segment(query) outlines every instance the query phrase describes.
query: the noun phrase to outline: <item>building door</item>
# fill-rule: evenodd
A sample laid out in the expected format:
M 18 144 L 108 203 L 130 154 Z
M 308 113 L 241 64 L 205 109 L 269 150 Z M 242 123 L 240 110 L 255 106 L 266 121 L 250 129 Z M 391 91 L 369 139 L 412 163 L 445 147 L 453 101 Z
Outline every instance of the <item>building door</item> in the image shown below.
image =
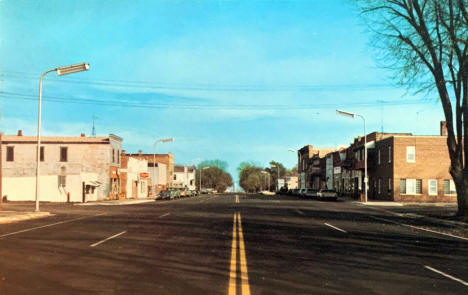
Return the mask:
M 138 182 L 136 181 L 132 181 L 132 198 L 135 199 L 137 198 L 137 194 L 138 190 L 137 185 L 138 187 Z

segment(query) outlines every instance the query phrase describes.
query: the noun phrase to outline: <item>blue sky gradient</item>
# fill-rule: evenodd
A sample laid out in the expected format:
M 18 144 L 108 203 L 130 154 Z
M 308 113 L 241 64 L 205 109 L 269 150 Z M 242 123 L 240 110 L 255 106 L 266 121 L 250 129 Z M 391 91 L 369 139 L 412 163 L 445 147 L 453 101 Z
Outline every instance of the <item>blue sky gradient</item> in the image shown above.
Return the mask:
M 375 51 L 351 1 L 340 0 L 288 1 L 39 1 L 2 0 L 0 4 L 0 102 L 1 110 L 0 131 L 13 135 L 19 128 L 27 135 L 34 135 L 36 131 L 38 79 L 42 72 L 54 67 L 86 61 L 91 65 L 90 71 L 63 77 L 50 74 L 44 83 L 43 135 L 66 135 L 91 134 L 92 115 L 97 116 L 96 126 L 98 135 L 114 133 L 124 138 L 124 148 L 130 152 L 151 152 L 154 139 L 174 136 L 174 143 L 158 145 L 158 153 L 174 152 L 177 163 L 190 165 L 200 160 L 217 158 L 229 162 L 229 172 L 237 179 L 236 168 L 241 161 L 250 160 L 266 165 L 272 159 L 291 167 L 297 162 L 296 155 L 286 150 L 310 144 L 325 147 L 346 145 L 362 132 L 362 121 L 335 116 L 338 108 L 360 113 L 367 118 L 367 131 L 381 131 L 392 132 L 411 132 L 417 134 L 438 134 L 438 121 L 444 118 L 436 95 L 414 96 L 404 88 L 395 86 L 390 77 L 392 73 L 376 67 Z

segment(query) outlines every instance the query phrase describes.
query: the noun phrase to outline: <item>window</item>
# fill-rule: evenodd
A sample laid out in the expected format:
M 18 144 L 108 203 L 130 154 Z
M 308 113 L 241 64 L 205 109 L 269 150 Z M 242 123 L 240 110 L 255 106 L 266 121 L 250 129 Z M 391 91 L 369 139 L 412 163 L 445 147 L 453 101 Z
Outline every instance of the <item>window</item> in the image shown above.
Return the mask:
M 422 180 L 420 179 L 416 179 L 416 194 L 422 194 Z
M 400 179 L 400 194 L 406 194 L 406 179 Z
M 408 163 L 415 163 L 415 147 L 413 146 L 407 146 L 406 149 L 406 159 Z
M 12 146 L 7 146 L 7 157 L 6 161 L 14 161 L 14 147 Z
M 444 180 L 444 194 L 447 195 L 451 195 L 456 194 L 456 189 L 454 183 L 452 179 L 448 180 Z
M 406 194 L 415 194 L 416 192 L 416 180 L 414 179 L 406 179 Z
M 116 150 L 112 149 L 112 163 L 115 163 L 115 151 Z
M 68 158 L 68 147 L 60 147 L 60 161 L 63 162 L 67 162 Z
M 44 146 L 41 146 L 40 149 L 40 161 L 42 161 L 43 163 L 44 159 Z
M 391 192 L 392 190 L 392 179 L 390 178 L 388 178 L 388 191 Z
M 66 167 L 61 167 L 60 169 L 60 173 L 58 177 L 59 179 L 58 178 L 59 184 L 59 186 L 64 187 L 66 186 Z
M 381 162 L 381 153 L 379 148 L 378 153 L 378 163 L 380 166 Z
M 438 195 L 438 184 L 436 179 L 429 179 L 428 182 L 428 194 L 431 195 Z
M 173 179 L 176 180 L 177 180 L 177 175 L 175 173 Z
M 392 148 L 390 145 L 388 148 L 388 163 L 391 163 L 392 161 Z
M 380 177 L 378 180 L 378 194 L 382 194 L 381 193 L 382 180 Z
M 120 150 L 118 150 L 117 153 L 117 162 L 119 165 L 120 161 Z
M 400 194 L 409 194 L 407 195 L 421 194 L 422 192 L 422 180 L 420 179 L 401 179 L 400 182 Z

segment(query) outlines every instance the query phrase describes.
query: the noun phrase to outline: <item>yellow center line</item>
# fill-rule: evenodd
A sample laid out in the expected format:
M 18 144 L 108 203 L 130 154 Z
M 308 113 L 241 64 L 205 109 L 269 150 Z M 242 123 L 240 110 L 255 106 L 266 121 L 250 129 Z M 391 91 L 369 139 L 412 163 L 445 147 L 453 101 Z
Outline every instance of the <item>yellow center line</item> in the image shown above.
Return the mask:
M 233 225 L 232 244 L 231 257 L 230 270 L 229 289 L 228 294 L 231 295 L 236 295 L 236 291 L 237 271 L 237 216 L 238 215 L 234 214 L 233 221 Z
M 234 213 L 233 220 L 233 233 L 231 254 L 229 287 L 228 290 L 228 295 L 237 295 L 237 262 L 238 264 L 237 255 L 237 250 L 239 249 L 240 262 L 239 260 L 240 267 L 241 295 L 250 295 L 250 289 L 248 275 L 248 271 L 243 234 L 240 213 Z M 239 239 L 239 242 L 236 240 Z
M 235 197 L 235 203 L 239 203 L 239 197 L 237 194 Z
M 242 223 L 240 213 L 236 213 L 238 214 L 239 237 L 240 262 L 241 276 L 241 284 L 242 294 L 245 295 L 250 295 L 250 289 L 248 275 L 248 271 L 247 262 L 246 258 L 244 241 L 243 236 Z

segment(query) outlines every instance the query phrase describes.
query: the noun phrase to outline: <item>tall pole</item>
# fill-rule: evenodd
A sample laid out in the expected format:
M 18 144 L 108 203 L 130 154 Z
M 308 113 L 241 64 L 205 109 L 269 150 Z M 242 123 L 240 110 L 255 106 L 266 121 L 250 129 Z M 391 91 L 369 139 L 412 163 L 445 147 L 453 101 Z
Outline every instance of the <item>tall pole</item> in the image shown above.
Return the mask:
M 368 200 L 368 182 L 367 163 L 367 145 L 366 130 L 366 126 L 365 119 L 364 117 L 360 115 L 355 115 L 358 116 L 363 120 L 364 130 L 364 153 L 365 169 L 364 184 L 365 198 L 364 202 L 367 202 Z
M 277 164 L 277 189 L 275 190 L 279 191 L 279 180 L 280 174 L 279 167 Z
M 153 146 L 153 197 L 156 197 L 156 173 L 155 175 L 156 168 L 155 170 L 156 164 L 155 158 L 156 152 L 156 148 L 157 142 L 156 140 Z
M 35 212 L 39 212 L 40 211 L 39 204 L 39 192 L 40 186 L 39 182 L 40 168 L 40 149 L 41 143 L 40 139 L 41 129 L 41 117 L 42 95 L 42 83 L 45 76 L 47 74 L 51 72 L 56 71 L 56 69 L 52 69 L 45 72 L 41 75 L 39 83 L 39 91 L 38 112 L 37 135 L 37 150 L 36 157 L 37 155 L 36 164 L 36 179 L 35 202 Z
M 200 166 L 200 171 L 199 172 L 200 176 L 199 183 L 200 184 L 199 187 L 200 195 L 201 193 L 201 187 L 202 183 L 201 179 L 202 175 L 202 169 Z

